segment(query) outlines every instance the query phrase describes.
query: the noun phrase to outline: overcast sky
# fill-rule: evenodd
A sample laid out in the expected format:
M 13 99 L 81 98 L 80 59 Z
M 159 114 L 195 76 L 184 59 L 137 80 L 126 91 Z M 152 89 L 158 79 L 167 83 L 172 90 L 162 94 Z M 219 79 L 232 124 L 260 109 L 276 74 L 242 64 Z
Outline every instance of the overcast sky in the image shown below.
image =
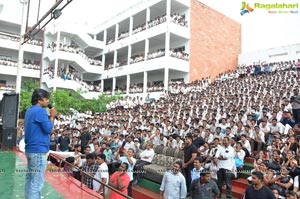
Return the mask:
M 254 51 L 262 49 L 282 46 L 291 44 L 300 43 L 300 2 L 299 3 L 298 14 L 269 14 L 268 11 L 261 9 L 256 9 L 251 13 L 240 16 L 240 10 L 242 6 L 242 0 L 199 0 L 203 3 L 239 22 L 242 26 L 242 51 L 245 52 Z M 64 10 L 60 20 L 70 20 L 89 25 L 94 26 L 138 2 L 140 0 L 73 0 Z M 16 5 L 20 5 L 20 0 L 0 0 L 0 3 L 3 2 L 10 5 L 9 12 L 3 8 L 3 14 L 17 20 L 15 21 L 20 21 L 21 7 Z M 269 3 L 297 3 L 297 0 L 263 0 L 247 0 L 246 2 L 253 7 L 254 3 L 258 2 Z M 53 0 L 41 0 L 42 4 L 41 5 L 42 10 L 40 16 L 56 1 Z M 36 12 L 33 10 L 37 8 L 39 0 L 31 0 L 31 8 L 30 17 L 36 21 Z M 20 10 L 20 12 L 16 12 L 16 10 Z

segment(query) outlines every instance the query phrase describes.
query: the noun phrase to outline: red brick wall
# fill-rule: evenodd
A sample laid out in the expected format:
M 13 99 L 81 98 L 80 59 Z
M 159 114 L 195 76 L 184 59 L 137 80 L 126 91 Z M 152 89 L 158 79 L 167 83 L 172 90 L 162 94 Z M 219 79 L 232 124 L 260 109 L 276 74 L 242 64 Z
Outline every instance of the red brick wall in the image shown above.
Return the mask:
M 209 76 L 213 78 L 222 72 L 231 69 L 235 69 L 237 65 L 238 57 L 241 47 L 241 25 L 237 22 L 201 3 L 197 0 L 191 0 L 191 16 L 190 25 L 191 29 L 190 36 L 190 82 L 205 77 Z

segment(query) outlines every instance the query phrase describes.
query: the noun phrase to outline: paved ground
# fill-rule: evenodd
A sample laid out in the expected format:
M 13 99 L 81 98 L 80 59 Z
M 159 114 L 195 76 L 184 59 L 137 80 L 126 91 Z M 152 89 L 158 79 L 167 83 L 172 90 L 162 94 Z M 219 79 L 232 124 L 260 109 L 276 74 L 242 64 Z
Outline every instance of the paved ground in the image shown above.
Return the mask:
M 0 151 L 0 194 L 1 198 L 22 199 L 24 198 L 25 176 L 26 163 L 20 158 L 12 151 Z M 42 198 L 51 199 L 62 199 L 63 197 L 52 187 L 46 182 L 45 182 L 42 195 Z

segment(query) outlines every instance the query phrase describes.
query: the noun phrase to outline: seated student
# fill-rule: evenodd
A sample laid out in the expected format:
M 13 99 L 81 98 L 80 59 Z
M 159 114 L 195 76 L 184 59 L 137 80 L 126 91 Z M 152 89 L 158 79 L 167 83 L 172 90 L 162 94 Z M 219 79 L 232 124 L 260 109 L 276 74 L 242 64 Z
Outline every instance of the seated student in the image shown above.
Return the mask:
M 143 177 L 142 172 L 144 166 L 152 163 L 152 162 L 154 155 L 155 154 L 151 143 L 149 143 L 146 145 L 146 149 L 141 153 L 140 152 L 140 157 L 141 159 L 137 161 L 135 166 L 135 170 L 137 173 L 137 178 L 134 184 L 138 184 L 141 178 Z

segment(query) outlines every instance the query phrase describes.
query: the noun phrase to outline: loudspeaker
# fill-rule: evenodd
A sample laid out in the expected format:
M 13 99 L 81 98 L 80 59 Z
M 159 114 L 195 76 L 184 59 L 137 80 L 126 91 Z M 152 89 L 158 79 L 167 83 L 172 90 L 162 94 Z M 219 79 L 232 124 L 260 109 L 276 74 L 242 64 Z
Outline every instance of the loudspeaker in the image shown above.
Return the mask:
M 17 126 L 18 112 L 19 98 L 19 94 L 15 93 L 16 92 L 12 92 L 10 93 L 4 93 L 3 96 L 1 104 L 1 109 L 2 121 L 3 129 L 8 128 L 16 128 Z
M 2 131 L 2 141 L 1 148 L 11 148 L 11 149 L 16 146 L 17 138 L 17 128 L 3 128 Z

